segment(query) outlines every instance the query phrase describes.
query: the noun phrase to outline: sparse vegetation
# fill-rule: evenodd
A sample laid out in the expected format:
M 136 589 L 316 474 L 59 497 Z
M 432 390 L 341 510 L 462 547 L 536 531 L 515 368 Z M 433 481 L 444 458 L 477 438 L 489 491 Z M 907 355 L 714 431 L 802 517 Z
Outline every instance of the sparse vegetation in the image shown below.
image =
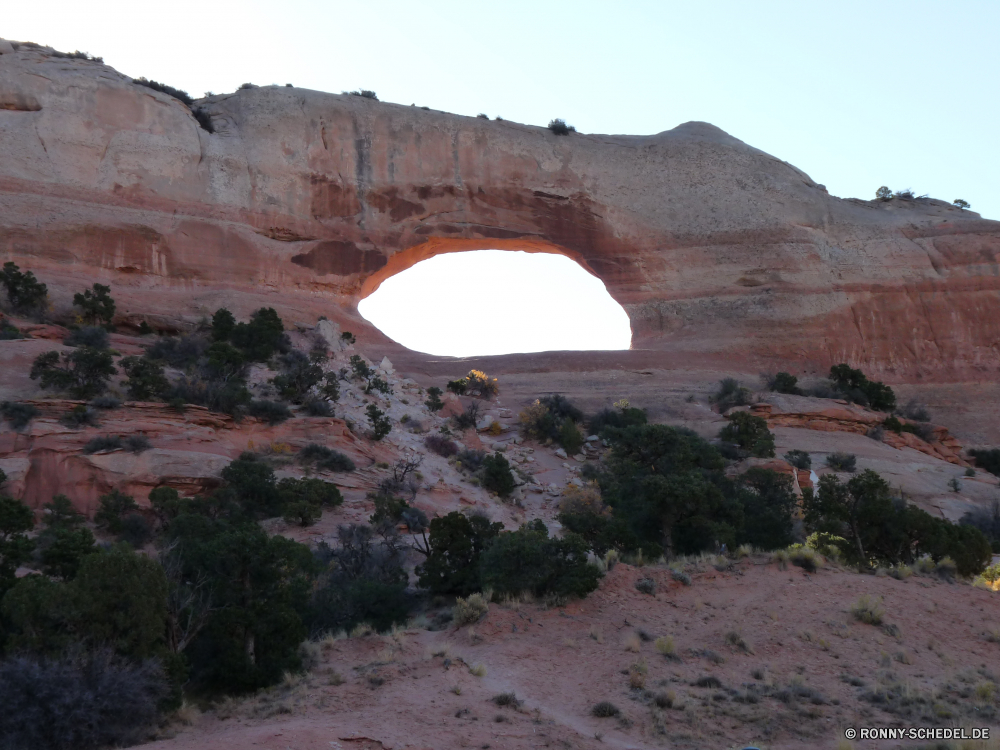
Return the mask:
M 873 597 L 869 595 L 863 595 L 850 607 L 850 612 L 855 619 L 863 623 L 876 626 L 882 625 L 885 614 L 881 599 Z
M 619 716 L 621 712 L 619 708 L 609 701 L 601 701 L 593 706 L 590 713 L 597 718 L 610 718 Z
M 424 440 L 424 444 L 428 449 L 441 456 L 447 458 L 458 454 L 459 448 L 455 442 L 441 435 L 428 435 Z
M 565 136 L 576 132 L 575 127 L 567 124 L 562 118 L 557 118 L 550 121 L 547 127 L 550 131 L 556 135 L 560 135 Z
M 752 401 L 752 395 L 749 389 L 741 385 L 736 379 L 730 378 L 726 378 L 721 381 L 718 389 L 710 399 L 717 407 L 720 413 L 727 411 L 730 407 L 749 405 Z
M 378 441 L 388 435 L 392 428 L 392 424 L 389 418 L 374 404 L 369 404 L 366 409 L 366 414 L 372 429 L 371 436 L 373 440 Z
M 0 406 L 0 413 L 3 417 L 13 429 L 19 430 L 27 426 L 31 420 L 40 415 L 41 411 L 32 404 L 17 402 L 4 401 Z
M 293 416 L 288 406 L 280 402 L 263 399 L 250 401 L 246 408 L 249 415 L 258 419 L 270 425 L 282 423 Z
M 481 593 L 473 593 L 467 598 L 457 598 L 453 611 L 453 622 L 457 627 L 477 622 L 488 613 L 488 602 Z
M 483 466 L 481 479 L 483 487 L 492 492 L 496 492 L 501 497 L 506 497 L 513 491 L 515 484 L 511 468 L 509 463 L 502 453 L 497 452 L 483 459 Z
M 116 303 L 110 295 L 110 287 L 95 282 L 91 288 L 81 293 L 74 294 L 73 304 L 81 309 L 82 319 L 90 321 L 92 325 L 104 324 L 109 325 L 113 318 L 116 308 Z
M 808 452 L 796 449 L 793 449 L 784 454 L 785 460 L 797 469 L 806 470 L 810 470 L 812 463 L 811 457 Z
M 839 452 L 830 453 L 826 458 L 826 464 L 835 471 L 852 473 L 856 471 L 856 455 Z
M 355 463 L 341 452 L 313 443 L 300 450 L 296 457 L 303 463 L 310 464 L 319 469 L 337 472 L 347 472 L 355 470 Z
M 39 380 L 42 388 L 52 388 L 68 391 L 74 398 L 85 399 L 93 398 L 104 392 L 111 376 L 117 373 L 110 351 L 81 346 L 70 353 L 59 354 L 55 351 L 43 353 L 34 360 L 30 373 L 31 380 Z
M 851 369 L 847 364 L 840 364 L 831 367 L 829 378 L 833 385 L 841 394 L 844 398 L 879 411 L 892 412 L 896 407 L 896 396 L 890 387 L 881 382 L 869 380 L 860 369 Z
M 773 434 L 769 431 L 766 419 L 751 414 L 745 411 L 738 411 L 728 416 L 729 424 L 720 431 L 719 436 L 722 440 L 735 444 L 755 457 L 771 457 L 775 455 Z
M 124 448 L 124 443 L 123 438 L 119 435 L 102 435 L 93 438 L 87 442 L 83 449 L 83 453 L 87 454 L 91 454 L 104 451 L 120 450 Z
M 36 313 L 44 309 L 47 303 L 47 286 L 39 282 L 31 271 L 21 272 L 19 268 L 15 263 L 7 261 L 0 272 L 0 281 L 7 292 L 8 302 L 12 310 L 18 313 Z
M 84 326 L 71 331 L 69 335 L 63 340 L 64 345 L 74 347 L 83 346 L 87 346 L 99 349 L 107 349 L 110 343 L 109 334 L 105 328 L 97 326 Z
M 786 372 L 779 372 L 775 375 L 767 378 L 767 385 L 769 390 L 779 393 L 794 395 L 802 395 L 802 390 L 797 386 L 798 378 Z
M 435 412 L 439 411 L 444 407 L 444 403 L 440 398 L 443 392 L 440 388 L 433 386 L 427 389 L 428 398 L 425 402 L 425 404 L 431 412 Z

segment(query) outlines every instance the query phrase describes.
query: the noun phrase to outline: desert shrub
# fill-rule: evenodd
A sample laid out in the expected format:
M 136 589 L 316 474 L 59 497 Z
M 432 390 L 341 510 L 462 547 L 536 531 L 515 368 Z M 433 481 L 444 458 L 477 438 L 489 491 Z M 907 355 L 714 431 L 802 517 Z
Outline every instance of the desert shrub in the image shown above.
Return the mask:
M 221 502 L 232 502 L 239 506 L 245 514 L 252 518 L 270 518 L 280 514 L 282 502 L 273 469 L 251 452 L 244 452 L 222 470 L 221 475 L 224 485 L 215 495 Z
M 757 457 L 771 457 L 775 456 L 773 435 L 768 429 L 766 419 L 751 414 L 745 411 L 740 411 L 732 414 L 728 417 L 730 423 L 720 431 L 719 435 L 721 439 L 735 444 Z
M 249 323 L 238 322 L 232 329 L 228 340 L 243 353 L 248 360 L 254 362 L 264 362 L 271 358 L 275 353 L 288 351 L 290 344 L 287 336 L 284 332 L 283 322 L 273 308 L 261 308 L 252 313 Z
M 907 419 L 920 422 L 929 422 L 931 417 L 929 412 L 926 407 L 921 404 L 915 399 L 911 399 L 907 404 L 900 409 L 899 413 Z
M 105 328 L 98 326 L 85 326 L 72 331 L 63 341 L 64 345 L 74 347 L 83 346 L 87 346 L 99 349 L 108 349 L 110 342 L 109 334 Z
M 835 452 L 830 454 L 826 458 L 826 465 L 837 471 L 848 472 L 852 473 L 856 471 L 856 455 L 840 452 Z
M 489 609 L 488 602 L 481 593 L 474 593 L 465 598 L 457 598 L 456 603 L 453 609 L 453 622 L 458 627 L 478 621 L 487 614 Z
M 138 327 L 138 333 L 143 336 L 153 334 L 154 330 L 149 324 L 146 320 L 143 320 Z
M 75 406 L 61 416 L 60 421 L 63 424 L 70 427 L 77 428 L 84 426 L 98 426 L 97 411 L 85 405 L 80 404 Z
M 47 286 L 37 281 L 32 271 L 21 272 L 15 263 L 7 261 L 0 272 L 0 281 L 6 290 L 9 304 L 15 312 L 24 313 L 37 312 L 44 308 L 47 303 Z
M 970 449 L 968 452 L 975 462 L 977 467 L 985 470 L 996 476 L 1000 476 L 1000 448 L 993 448 L 991 449 Z
M 380 632 L 386 630 L 395 624 L 407 621 L 410 599 L 406 592 L 407 576 L 402 566 L 404 548 L 394 528 L 387 524 L 375 529 L 368 526 L 353 524 L 339 527 L 337 534 L 338 545 L 334 548 L 321 548 L 321 554 L 337 563 L 313 596 L 311 630 L 316 633 L 349 630 L 360 623 L 367 623 Z
M 91 288 L 81 293 L 74 294 L 73 304 L 81 309 L 83 318 L 95 324 L 101 323 L 110 324 L 116 309 L 116 305 L 110 294 L 110 287 L 95 282 Z
M 491 456 L 486 456 L 483 460 L 483 465 L 481 481 L 483 487 L 490 491 L 495 492 L 501 497 L 507 497 L 514 489 L 515 483 L 509 462 L 500 452 L 496 452 Z
M 808 452 L 796 449 L 793 449 L 784 454 L 785 460 L 797 469 L 806 470 L 811 469 L 812 460 Z
M 960 520 L 960 524 L 976 528 L 988 539 L 995 553 L 1000 552 L 1000 500 L 994 499 L 988 508 L 979 508 L 966 512 Z
M 282 397 L 290 400 L 294 403 L 301 403 L 311 388 L 321 382 L 324 374 L 319 365 L 313 363 L 307 355 L 297 350 L 292 350 L 278 358 L 283 372 L 271 380 Z
M 315 478 L 296 479 L 286 478 L 277 483 L 278 501 L 282 508 L 282 514 L 286 520 L 304 526 L 311 525 L 321 518 L 323 508 L 334 508 L 342 504 L 343 498 L 339 490 L 334 484 Z
M 303 405 L 306 415 L 312 417 L 330 417 L 334 416 L 334 411 L 329 402 L 323 399 L 314 399 L 310 398 L 305 401 Z
M 70 353 L 61 355 L 55 351 L 43 353 L 34 360 L 30 373 L 31 380 L 39 380 L 42 388 L 54 388 L 67 391 L 77 399 L 90 399 L 103 393 L 111 376 L 117 373 L 110 351 L 81 346 Z
M 472 369 L 468 374 L 465 379 L 467 383 L 467 388 L 470 395 L 477 396 L 486 399 L 498 395 L 499 391 L 497 378 L 490 378 L 485 372 Z
M 440 388 L 433 386 L 427 389 L 428 398 L 425 402 L 425 404 L 431 412 L 436 412 L 440 410 L 444 407 L 444 403 L 440 398 L 443 392 Z
M 109 410 L 118 408 L 121 406 L 121 402 L 117 397 L 105 395 L 94 398 L 90 401 L 89 405 L 96 409 Z
M 371 436 L 373 440 L 378 441 L 388 435 L 392 428 L 391 420 L 374 404 L 369 404 L 366 409 L 366 414 L 370 425 L 372 429 Z
M 793 542 L 793 516 L 797 504 L 792 477 L 787 475 L 753 466 L 737 480 L 738 496 L 743 508 L 743 521 L 736 540 L 742 544 L 749 544 L 764 550 L 771 550 L 787 546 Z
M 874 598 L 868 595 L 863 595 L 850 607 L 850 612 L 855 619 L 863 623 L 877 626 L 882 624 L 885 614 L 881 598 Z
M 314 443 L 306 446 L 298 452 L 298 459 L 304 463 L 313 463 L 318 468 L 330 471 L 353 471 L 355 466 L 352 460 L 341 452 Z
M 424 440 L 424 444 L 428 449 L 441 456 L 447 458 L 458 454 L 459 448 L 455 442 L 441 435 L 428 435 Z
M 156 81 L 147 79 L 144 77 L 133 79 L 132 83 L 155 90 L 168 95 L 179 100 L 190 107 L 194 101 L 187 92 Z
M 130 452 L 138 454 L 150 449 L 152 446 L 150 441 L 146 435 L 141 433 L 125 436 L 123 447 Z
M 561 539 L 550 538 L 543 522 L 537 519 L 515 531 L 500 533 L 489 547 L 482 553 L 480 561 L 480 579 L 484 588 L 490 588 L 501 595 L 514 595 L 527 591 L 537 596 L 554 595 L 583 597 L 596 588 L 601 573 L 588 560 L 588 546 L 584 540 L 570 533 Z
M 881 186 L 875 193 L 877 199 L 883 201 L 887 201 L 892 199 L 893 195 L 892 190 L 886 186 Z
M 26 335 L 22 334 L 19 329 L 11 324 L 6 320 L 2 320 L 0 323 L 0 341 L 7 340 L 16 340 L 25 338 L 29 338 Z
M 715 404 L 721 413 L 734 406 L 741 406 L 750 404 L 752 400 L 752 395 L 749 389 L 743 386 L 735 378 L 726 378 L 720 381 L 718 390 L 711 396 L 710 400 Z
M 280 402 L 263 399 L 249 401 L 251 402 L 247 406 L 247 414 L 271 425 L 282 423 L 293 416 L 288 406 Z
M 143 514 L 133 512 L 126 515 L 122 518 L 121 527 L 121 532 L 119 538 L 133 547 L 139 549 L 149 542 L 153 535 L 153 527 L 151 523 Z
M 81 452 L 87 454 L 91 454 L 102 451 L 107 451 L 120 450 L 124 448 L 124 442 L 122 436 L 118 435 L 100 435 L 93 438 L 86 443 Z
M 555 134 L 565 136 L 576 132 L 575 127 L 566 123 L 562 118 L 555 118 L 548 123 L 548 129 Z
M 917 563 L 926 554 L 935 562 L 949 557 L 954 561 L 958 574 L 965 576 L 976 575 L 988 564 L 991 557 L 990 543 L 979 530 L 971 526 L 955 525 L 944 519 L 936 518 L 899 498 L 892 497 L 888 483 L 872 470 L 865 470 L 843 485 L 834 473 L 821 477 L 817 491 L 805 494 L 803 500 L 804 521 L 808 533 L 822 532 L 843 540 L 838 545 L 846 560 L 863 567 Z
M 612 549 L 628 553 L 634 553 L 640 549 L 640 540 L 629 528 L 627 523 L 621 518 L 612 515 L 609 508 L 605 507 L 598 487 L 595 482 L 580 488 L 571 486 L 566 489 L 560 504 L 560 514 L 556 517 L 566 530 L 576 534 L 585 540 L 596 555 L 602 556 Z
M 480 404 L 477 402 L 473 402 L 468 405 L 463 413 L 454 416 L 455 424 L 459 429 L 468 429 L 476 427 L 478 420 L 479 422 Z
M 508 707 L 516 709 L 522 705 L 522 701 L 517 698 L 515 692 L 508 692 L 499 694 L 493 697 L 492 701 L 499 707 Z
M 797 386 L 798 378 L 786 372 L 779 372 L 768 380 L 768 389 L 783 394 L 802 395 L 802 391 Z
M 678 569 L 672 568 L 671 571 L 671 577 L 686 586 L 690 586 L 692 583 L 691 577 L 683 571 Z
M 606 701 L 602 701 L 592 706 L 591 713 L 594 717 L 601 718 L 612 718 L 620 715 L 621 711 L 613 703 Z
M 161 397 L 170 390 L 170 384 L 165 375 L 162 365 L 157 361 L 144 357 L 129 356 L 121 359 L 119 363 L 127 378 L 123 384 L 131 398 L 138 401 L 148 401 Z
M 797 547 L 790 552 L 789 559 L 792 564 L 802 568 L 808 572 L 815 572 L 819 567 L 822 562 L 815 550 L 805 547 Z
M 238 378 L 227 380 L 216 380 L 181 377 L 164 396 L 168 404 L 182 407 L 186 403 L 201 405 L 213 411 L 229 414 L 238 418 L 245 412 L 247 404 L 251 401 L 252 397 L 243 380 Z
M 176 337 L 162 337 L 146 347 L 145 357 L 151 360 L 163 362 L 172 367 L 180 369 L 188 369 L 193 366 L 204 353 L 208 347 L 208 342 L 201 336 L 195 335 Z
M 851 368 L 844 363 L 831 367 L 829 379 L 845 398 L 870 407 L 876 410 L 890 412 L 896 408 L 895 394 L 890 387 L 881 382 L 868 380 L 861 370 Z
M 953 201 L 953 205 L 961 209 L 967 209 L 971 207 L 971 204 L 963 199 L 956 199 Z
M 360 89 L 355 91 L 343 92 L 352 96 L 356 96 L 367 99 L 375 101 L 379 101 L 375 91 Z
M 207 132 L 211 134 L 215 132 L 214 124 L 208 111 L 201 107 L 192 107 L 191 112 L 200 127 Z
M 40 410 L 32 404 L 4 401 L 0 406 L 0 413 L 13 429 L 19 430 L 28 425 L 30 421 L 41 414 Z
M 468 389 L 468 381 L 465 377 L 457 380 L 449 381 L 446 386 L 448 390 L 460 396 L 465 394 Z
M 213 340 L 219 342 L 228 341 L 236 325 L 236 321 L 234 315 L 226 308 L 219 308 L 213 315 L 211 323 L 211 336 Z
M 463 449 L 456 455 L 456 459 L 461 468 L 474 472 L 478 471 L 483 465 L 484 460 L 487 456 L 487 452 L 468 449 Z
M 116 489 L 99 497 L 99 507 L 94 516 L 94 521 L 99 528 L 105 528 L 110 532 L 117 535 L 122 533 L 124 529 L 124 519 L 126 515 L 138 511 L 139 509 L 133 498 Z
M 15 582 L 17 569 L 29 559 L 36 543 L 26 535 L 34 528 L 34 513 L 24 503 L 0 494 L 0 598 Z M 5 480 L 5 476 L 0 476 L 0 480 Z
M 426 560 L 416 568 L 420 586 L 438 594 L 449 594 L 468 595 L 479 589 L 480 556 L 502 529 L 502 523 L 491 523 L 485 517 L 477 515 L 467 516 L 453 511 L 445 516 L 431 520 L 429 526 L 429 538 L 426 545 Z
M 638 579 L 635 583 L 635 588 L 642 593 L 649 595 L 655 595 L 656 591 L 656 585 L 655 580 L 649 577 L 645 577 Z
M 155 659 L 137 663 L 117 657 L 106 649 L 88 654 L 78 654 L 49 659 L 30 656 L 12 656 L 0 663 L 0 734 L 5 747 L 21 750 L 85 750 L 110 746 L 126 746 L 142 741 L 158 716 L 157 704 L 167 695 L 167 681 L 161 665 Z
M 94 535 L 87 528 L 66 528 L 58 527 L 47 531 L 40 535 L 40 560 L 42 564 L 42 572 L 46 575 L 66 581 L 73 579 L 77 573 L 83 558 L 96 552 Z

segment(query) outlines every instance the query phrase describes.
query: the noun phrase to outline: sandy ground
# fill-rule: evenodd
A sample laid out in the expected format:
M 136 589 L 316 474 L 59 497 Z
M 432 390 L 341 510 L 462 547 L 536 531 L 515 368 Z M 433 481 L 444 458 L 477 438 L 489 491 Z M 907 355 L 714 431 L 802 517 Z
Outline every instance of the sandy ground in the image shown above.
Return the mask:
M 853 573 L 830 565 L 811 574 L 755 555 L 718 571 L 710 558 L 687 562 L 693 585 L 681 585 L 664 566 L 616 565 L 590 597 L 561 607 L 532 602 L 492 604 L 487 616 L 476 625 L 433 632 L 417 628 L 320 642 L 317 663 L 308 675 L 241 701 L 232 701 L 201 714 L 193 710 L 162 732 L 164 738 L 142 747 L 161 750 L 235 749 L 312 750 L 335 748 L 727 748 L 753 744 L 769 749 L 908 746 L 890 742 L 843 744 L 846 728 L 865 726 L 992 726 L 997 731 L 999 596 L 986 591 L 917 574 L 905 580 Z M 863 593 L 880 598 L 886 615 L 882 627 L 860 623 L 849 610 Z M 618 718 L 595 718 L 592 707 L 608 700 L 621 710 Z M 658 653 L 655 638 L 671 636 L 676 652 L 671 658 Z M 645 576 L 657 582 L 654 597 L 638 592 L 634 583 Z M 521 703 L 518 708 L 497 706 L 494 697 L 512 691 Z M 486 667 L 482 678 L 469 672 L 476 664 Z

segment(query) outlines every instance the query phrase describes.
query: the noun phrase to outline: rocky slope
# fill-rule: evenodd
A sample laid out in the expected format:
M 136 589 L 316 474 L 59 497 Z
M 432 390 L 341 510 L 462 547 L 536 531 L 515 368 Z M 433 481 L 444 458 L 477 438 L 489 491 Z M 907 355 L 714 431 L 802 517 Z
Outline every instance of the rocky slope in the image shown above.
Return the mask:
M 252 308 L 263 295 L 284 315 L 310 317 L 338 306 L 361 332 L 355 304 L 389 275 L 435 253 L 480 248 L 514 248 L 567 254 L 598 275 L 631 315 L 636 344 L 650 363 L 683 360 L 690 364 L 740 361 L 753 367 L 793 360 L 804 370 L 846 360 L 887 381 L 987 380 L 998 367 L 1000 224 L 934 200 L 872 202 L 836 199 L 801 171 L 704 123 L 689 123 L 653 136 L 555 135 L 546 129 L 286 87 L 255 87 L 199 100 L 194 107 L 215 132 L 207 131 L 180 100 L 141 86 L 99 62 L 54 56 L 50 49 L 4 43 L 0 61 L 0 255 L 38 270 L 55 289 L 83 275 L 114 282 L 127 319 L 148 318 L 164 328 L 197 318 L 212 299 Z

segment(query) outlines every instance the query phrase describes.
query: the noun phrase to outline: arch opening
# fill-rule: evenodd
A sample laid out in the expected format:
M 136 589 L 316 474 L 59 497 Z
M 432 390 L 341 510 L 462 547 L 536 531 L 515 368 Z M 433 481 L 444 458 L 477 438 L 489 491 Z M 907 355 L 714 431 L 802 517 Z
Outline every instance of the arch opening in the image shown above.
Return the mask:
M 623 307 L 610 296 L 602 281 L 567 255 L 549 252 L 487 249 L 450 252 L 427 258 L 383 279 L 358 305 L 359 313 L 388 337 L 411 350 L 439 356 L 464 357 L 552 351 L 621 350 L 630 348 L 632 333 L 629 318 Z

